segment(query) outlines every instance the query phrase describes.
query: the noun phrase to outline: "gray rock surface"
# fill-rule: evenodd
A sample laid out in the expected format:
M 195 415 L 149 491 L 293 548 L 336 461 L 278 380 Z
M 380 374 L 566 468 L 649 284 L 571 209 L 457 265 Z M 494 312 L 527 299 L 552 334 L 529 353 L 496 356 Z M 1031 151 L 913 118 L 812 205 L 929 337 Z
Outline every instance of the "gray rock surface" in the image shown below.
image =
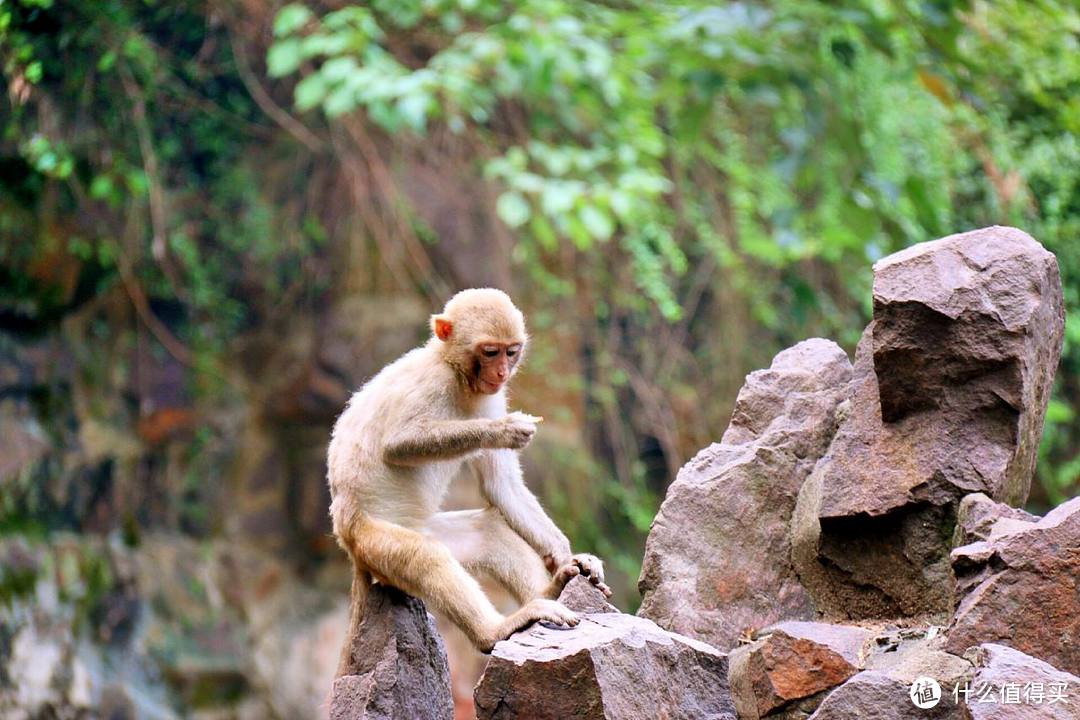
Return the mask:
M 1003 512 L 991 525 L 985 539 L 954 549 L 952 559 L 957 579 L 958 606 L 949 631 L 949 650 L 960 655 L 970 646 L 988 642 L 1007 645 L 1044 660 L 1065 671 L 1080 675 L 1080 501 L 1079 497 L 1058 506 L 1041 519 L 1024 520 L 1012 512 Z
M 970 687 L 973 692 L 968 698 L 967 709 L 971 720 L 1076 720 L 1080 715 L 1080 677 L 1059 670 L 1044 662 L 1008 647 L 994 644 L 985 644 L 973 649 L 967 654 L 975 663 L 977 669 Z M 985 688 L 989 689 L 995 702 L 977 702 Z
M 846 393 L 852 365 L 841 348 L 830 340 L 808 339 L 778 354 L 769 369 L 751 373 L 739 394 L 730 425 L 720 443 L 709 446 L 684 466 L 670 488 L 649 533 L 639 586 L 644 598 L 639 613 L 668 629 L 702 639 L 721 648 L 732 647 L 743 632 L 789 619 L 811 619 L 816 617 L 811 599 L 796 577 L 790 563 L 789 522 L 799 488 L 828 446 L 836 427 L 836 408 Z
M 951 694 L 951 688 L 943 688 L 939 703 L 934 708 L 922 709 L 915 706 L 910 697 L 911 684 L 880 670 L 867 670 L 856 675 L 828 695 L 814 713 L 810 716 L 811 720 L 917 720 L 936 719 L 961 720 L 965 717 L 961 706 L 957 704 Z
M 602 593 L 593 586 L 588 579 L 579 575 L 567 583 L 560 596 L 559 601 L 570 609 L 580 613 L 619 613 L 618 608 L 608 602 Z
M 658 717 L 673 720 L 735 720 L 735 712 L 727 682 L 727 657 L 705 643 L 664 630 L 647 619 L 621 613 L 601 612 L 582 614 L 580 625 L 571 629 L 556 629 L 537 624 L 496 645 L 474 695 L 477 720 L 562 720 L 569 717 L 578 720 L 651 720 Z M 579 584 L 572 592 L 583 590 Z
M 333 682 L 330 720 L 449 720 L 454 714 L 445 646 L 435 627 L 434 619 L 427 613 L 421 601 L 390 587 L 371 585 L 366 596 L 359 625 L 346 641 L 341 675 Z
M 820 611 L 837 618 L 897 617 L 951 612 L 953 603 L 949 556 L 958 503 L 965 494 L 981 492 L 994 499 L 1018 505 L 1027 498 L 1050 388 L 1063 342 L 1064 310 L 1056 258 L 1028 235 L 1014 228 L 992 227 L 917 245 L 880 261 L 874 267 L 874 317 L 856 349 L 853 389 L 846 415 L 826 455 L 801 490 L 793 524 L 793 558 L 798 573 Z

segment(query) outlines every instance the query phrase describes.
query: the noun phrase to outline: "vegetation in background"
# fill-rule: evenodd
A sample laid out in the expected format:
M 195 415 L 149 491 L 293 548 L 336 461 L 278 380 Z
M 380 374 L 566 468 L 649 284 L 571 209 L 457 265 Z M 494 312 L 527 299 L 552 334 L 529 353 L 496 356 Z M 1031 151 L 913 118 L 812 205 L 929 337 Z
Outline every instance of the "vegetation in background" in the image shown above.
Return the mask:
M 494 188 L 487 208 L 511 233 L 510 267 L 540 343 L 529 364 L 580 399 L 584 453 L 572 445 L 554 454 L 546 498 L 576 538 L 634 574 L 642 539 L 668 480 L 694 450 L 719 437 L 744 372 L 764 365 L 775 351 L 812 334 L 834 337 L 851 349 L 869 315 L 869 264 L 905 245 L 996 222 L 1021 226 L 1058 255 L 1069 314 L 1064 355 L 1047 421 L 1035 504 L 1052 504 L 1080 490 L 1080 31 L 1080 12 L 1070 0 L 863 0 L 841 4 L 791 0 L 764 3 L 385 0 L 362 4 L 174 2 L 3 0 L 0 4 L 0 345 L 36 342 L 79 315 L 79 369 L 110 402 L 79 410 L 117 427 L 141 422 L 140 401 L 117 390 L 127 360 L 121 349 L 142 343 L 187 368 L 185 392 L 212 406 L 238 392 L 228 378 L 241 342 L 258 333 L 283 333 L 295 316 L 314 313 L 351 281 L 344 268 L 370 266 L 366 289 L 417 294 L 430 304 L 456 282 L 438 255 L 445 244 L 410 201 L 407 171 L 453 149 L 465 159 L 440 169 L 446 186 Z M 215 532 L 213 493 L 192 485 L 178 527 Z M 191 463 L 221 460 L 225 421 L 200 428 L 191 443 Z M 70 392 L 57 387 L 34 391 L 35 407 L 44 420 L 75 412 Z M 57 504 L 0 496 L 4 528 L 16 512 L 41 517 Z M 354 238 L 371 251 L 355 261 Z M 46 492 L 24 483 L 23 494 Z

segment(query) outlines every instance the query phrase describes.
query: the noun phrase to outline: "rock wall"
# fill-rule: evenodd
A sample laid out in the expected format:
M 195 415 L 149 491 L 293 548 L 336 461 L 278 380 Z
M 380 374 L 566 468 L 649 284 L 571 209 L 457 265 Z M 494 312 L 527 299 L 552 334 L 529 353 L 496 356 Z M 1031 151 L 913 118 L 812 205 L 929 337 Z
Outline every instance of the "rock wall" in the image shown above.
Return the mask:
M 702 451 L 684 467 L 670 487 L 649 533 L 639 585 L 643 597 L 639 614 L 675 632 L 684 633 L 721 647 L 731 647 L 746 628 L 762 627 L 783 619 L 815 617 L 814 600 L 797 578 L 791 559 L 789 523 L 801 485 L 827 449 L 835 431 L 837 407 L 847 393 L 852 367 L 843 349 L 828 340 L 812 339 L 779 353 L 769 369 L 750 373 L 737 399 L 730 425 L 720 442 Z
M 729 679 L 739 718 L 1079 718 L 1080 694 L 1080 499 L 1071 500 L 1040 519 L 1012 506 L 1027 500 L 1050 389 L 1062 346 L 1064 316 L 1056 258 L 1025 233 L 1012 228 L 992 227 L 924 243 L 884 259 L 874 266 L 874 315 L 856 349 L 854 365 L 828 340 L 809 340 L 777 355 L 771 368 L 748 375 L 726 434 L 685 466 L 671 487 L 650 531 L 640 583 L 643 599 L 640 614 L 667 628 L 731 649 Z M 977 703 L 963 694 L 979 685 L 1043 687 L 1052 679 L 1065 698 Z M 941 693 L 925 710 L 915 706 L 914 695 L 927 702 L 925 678 L 937 680 Z

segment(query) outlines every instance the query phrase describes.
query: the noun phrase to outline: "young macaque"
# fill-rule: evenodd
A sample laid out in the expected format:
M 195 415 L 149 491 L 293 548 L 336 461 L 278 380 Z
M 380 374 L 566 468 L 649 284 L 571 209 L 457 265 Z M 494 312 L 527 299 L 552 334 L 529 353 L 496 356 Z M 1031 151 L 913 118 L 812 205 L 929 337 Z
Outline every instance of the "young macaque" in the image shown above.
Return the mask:
M 327 459 L 334 533 L 354 561 L 353 624 L 358 624 L 359 598 L 373 579 L 420 598 L 455 622 L 481 651 L 489 652 L 496 642 L 537 620 L 573 626 L 578 616 L 555 600 L 572 576 L 585 575 L 608 596 L 602 561 L 590 554 L 572 554 L 568 541 L 524 484 L 517 452 L 530 442 L 541 418 L 519 412 L 507 413 L 506 387 L 524 355 L 527 339 L 523 315 L 504 292 L 493 289 L 469 289 L 456 294 L 431 321 L 433 338 L 383 369 L 354 395 L 335 425 Z M 445 512 L 439 509 L 450 482 L 464 463 L 470 467 L 489 506 L 482 509 Z M 496 610 L 472 575 L 485 575 L 505 587 L 522 605 L 507 617 Z

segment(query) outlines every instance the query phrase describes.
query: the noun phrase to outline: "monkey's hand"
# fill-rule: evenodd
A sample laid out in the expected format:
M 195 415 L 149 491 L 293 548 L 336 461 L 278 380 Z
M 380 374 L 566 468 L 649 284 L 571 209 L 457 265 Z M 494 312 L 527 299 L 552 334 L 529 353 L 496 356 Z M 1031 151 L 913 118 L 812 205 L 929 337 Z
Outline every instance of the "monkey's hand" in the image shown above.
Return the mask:
M 602 561 L 594 555 L 584 553 L 574 554 L 571 560 L 571 565 L 577 567 L 581 575 L 588 578 L 590 582 L 604 593 L 605 597 L 610 597 L 612 594 L 611 588 L 604 583 L 604 570 Z
M 512 412 L 501 418 L 492 421 L 495 427 L 493 435 L 491 448 L 501 448 L 519 450 L 528 445 L 536 431 L 537 423 L 541 422 L 543 418 L 520 412 Z

